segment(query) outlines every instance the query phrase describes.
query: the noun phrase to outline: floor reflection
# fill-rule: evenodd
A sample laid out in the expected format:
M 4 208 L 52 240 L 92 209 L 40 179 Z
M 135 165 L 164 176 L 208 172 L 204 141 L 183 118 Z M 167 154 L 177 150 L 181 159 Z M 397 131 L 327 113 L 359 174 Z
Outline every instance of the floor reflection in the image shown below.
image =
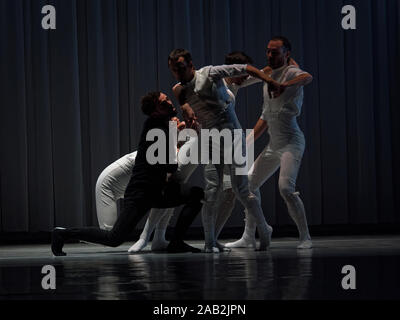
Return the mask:
M 87 253 L 80 251 L 79 244 L 68 257 L 54 259 L 50 257 L 43 247 L 25 251 L 25 258 L 19 257 L 0 258 L 0 299 L 128 299 L 143 300 L 147 299 L 174 300 L 199 299 L 214 300 L 226 299 L 239 300 L 251 300 L 286 299 L 293 300 L 316 299 L 399 299 L 400 243 L 398 239 L 362 246 L 362 242 L 356 243 L 352 246 L 342 240 L 338 241 L 322 242 L 312 250 L 298 250 L 289 242 L 276 243 L 269 252 L 255 252 L 249 249 L 237 249 L 229 253 L 217 254 L 157 254 L 148 252 L 128 255 L 125 250 L 111 251 L 98 250 L 96 246 L 86 247 Z M 348 263 L 354 265 L 357 271 L 357 290 L 349 291 L 341 289 L 341 268 Z M 41 289 L 41 267 L 46 264 L 55 265 L 57 276 L 57 287 L 55 291 Z M 35 259 L 27 259 L 26 256 L 34 253 Z

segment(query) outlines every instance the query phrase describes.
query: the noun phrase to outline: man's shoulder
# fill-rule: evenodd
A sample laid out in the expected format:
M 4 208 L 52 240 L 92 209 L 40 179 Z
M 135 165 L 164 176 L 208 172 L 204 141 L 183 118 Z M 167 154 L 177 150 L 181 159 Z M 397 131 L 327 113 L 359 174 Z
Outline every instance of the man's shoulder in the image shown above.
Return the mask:
M 293 65 L 288 65 L 285 69 L 285 73 L 288 75 L 300 75 L 298 74 L 306 73 L 307 72 L 298 67 Z
M 199 74 L 204 75 L 204 74 L 208 75 L 210 70 L 210 69 L 214 67 L 213 65 L 206 65 L 208 66 L 204 66 L 194 72 L 196 72 L 196 74 Z

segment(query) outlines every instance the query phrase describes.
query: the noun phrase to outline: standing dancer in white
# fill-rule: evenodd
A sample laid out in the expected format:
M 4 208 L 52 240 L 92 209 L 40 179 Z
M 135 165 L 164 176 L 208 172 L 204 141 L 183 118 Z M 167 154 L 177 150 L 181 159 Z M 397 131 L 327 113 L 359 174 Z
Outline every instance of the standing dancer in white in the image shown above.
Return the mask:
M 271 140 L 255 161 L 249 175 L 249 186 L 251 191 L 255 193 L 261 202 L 259 189 L 280 166 L 279 183 L 279 191 L 286 203 L 289 214 L 295 222 L 299 232 L 299 249 L 311 248 L 312 244 L 303 203 L 295 189 L 296 180 L 305 146 L 305 138 L 295 119 L 300 115 L 303 98 L 303 87 L 312 81 L 312 75 L 294 66 L 288 65 L 291 48 L 290 42 L 284 37 L 275 37 L 270 40 L 267 50 L 268 64 L 272 70 L 270 77 L 281 84 L 278 98 L 272 100 L 268 93 L 268 84 L 264 84 L 264 103 L 262 115 L 255 125 L 253 135 L 249 140 L 256 139 L 267 129 Z M 256 221 L 248 214 L 245 230 L 241 239 L 235 242 L 226 244 L 227 247 L 251 247 L 255 240 Z
M 279 92 L 279 84 L 259 70 L 250 65 L 242 64 L 215 66 L 208 66 L 199 70 L 195 70 L 190 53 L 183 49 L 175 49 L 170 54 L 168 58 L 169 67 L 173 75 L 179 82 L 173 89 L 175 95 L 180 103 L 186 123 L 190 125 L 197 119 L 202 129 L 216 129 L 220 131 L 224 129 L 235 130 L 235 124 L 229 115 L 228 109 L 230 98 L 222 78 L 235 77 L 243 75 L 251 75 L 269 83 L 269 91 Z M 219 252 L 220 250 L 217 246 L 215 235 L 216 203 L 218 191 L 222 184 L 224 163 L 220 164 L 210 164 L 205 168 L 206 187 L 205 192 L 205 201 L 202 214 L 205 239 L 205 252 Z M 260 235 L 260 250 L 265 250 L 269 247 L 272 228 L 267 224 L 263 215 L 260 203 L 254 194 L 249 191 L 247 175 L 236 175 L 236 164 L 229 165 L 231 181 L 235 194 L 247 210 L 255 218 Z M 217 144 L 215 146 L 212 138 L 210 147 L 223 154 L 223 148 Z M 215 169 L 207 170 L 208 166 L 214 166 Z
M 229 166 L 225 164 L 224 171 L 222 188 L 220 188 L 217 198 L 217 203 L 216 210 L 217 214 L 215 226 L 216 227 L 215 236 L 217 240 L 220 233 L 227 220 L 231 214 L 235 206 L 235 194 L 233 190 L 230 177 Z M 228 111 L 231 118 L 235 124 L 235 128 L 242 128 L 236 114 L 235 108 L 236 98 L 239 89 L 240 89 L 262 81 L 258 78 L 247 75 L 241 75 L 243 76 L 226 78 L 223 80 L 228 90 L 227 90 L 231 98 L 231 101 L 228 107 Z M 240 64 L 252 64 L 253 60 L 243 52 L 239 51 L 229 53 L 225 57 L 225 65 Z M 224 247 L 224 246 L 217 242 L 218 249 Z M 256 248 L 255 240 L 253 248 Z M 243 139 L 246 137 L 243 134 Z M 225 252 L 227 250 L 225 245 Z M 244 139 L 243 143 L 245 143 Z

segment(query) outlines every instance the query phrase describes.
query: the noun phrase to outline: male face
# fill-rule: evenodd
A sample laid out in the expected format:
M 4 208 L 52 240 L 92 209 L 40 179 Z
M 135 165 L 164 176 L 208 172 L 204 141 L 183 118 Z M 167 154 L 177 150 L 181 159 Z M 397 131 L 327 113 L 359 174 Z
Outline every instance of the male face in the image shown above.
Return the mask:
M 176 80 L 183 83 L 189 82 L 193 77 L 193 66 L 192 62 L 188 62 L 183 58 L 185 57 L 179 57 L 178 60 L 174 61 L 175 60 L 169 60 L 169 68 Z
M 154 116 L 162 118 L 169 118 L 173 117 L 177 115 L 177 111 L 176 109 L 173 105 L 171 101 L 166 94 L 162 93 L 161 92 L 158 100 L 159 102 L 156 109 L 153 114 Z
M 272 69 L 276 69 L 281 67 L 284 65 L 288 58 L 290 54 L 283 45 L 283 42 L 280 40 L 272 40 L 268 43 L 267 50 L 267 54 L 268 64 Z

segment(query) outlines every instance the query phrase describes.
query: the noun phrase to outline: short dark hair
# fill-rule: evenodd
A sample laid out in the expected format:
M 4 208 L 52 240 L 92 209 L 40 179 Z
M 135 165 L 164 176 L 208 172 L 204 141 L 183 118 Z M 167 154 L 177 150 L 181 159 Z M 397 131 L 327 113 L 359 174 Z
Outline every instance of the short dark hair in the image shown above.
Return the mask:
M 280 41 L 278 40 L 282 41 L 283 45 L 283 46 L 286 50 L 287 51 L 291 51 L 292 49 L 290 41 L 285 37 L 283 36 L 275 36 L 271 38 L 271 41 Z
M 185 61 L 188 63 L 192 61 L 191 53 L 187 50 L 186 49 L 178 48 L 179 49 L 175 49 L 169 54 L 168 59 L 168 64 L 170 60 L 171 61 L 177 61 L 180 57 L 184 57 Z
M 154 92 L 150 92 L 141 98 L 141 107 L 142 111 L 145 115 L 150 116 L 156 109 L 159 102 L 160 92 L 158 91 Z
M 233 51 L 225 56 L 225 64 L 229 65 L 234 64 L 252 64 L 253 62 L 252 58 L 243 52 L 241 51 Z

